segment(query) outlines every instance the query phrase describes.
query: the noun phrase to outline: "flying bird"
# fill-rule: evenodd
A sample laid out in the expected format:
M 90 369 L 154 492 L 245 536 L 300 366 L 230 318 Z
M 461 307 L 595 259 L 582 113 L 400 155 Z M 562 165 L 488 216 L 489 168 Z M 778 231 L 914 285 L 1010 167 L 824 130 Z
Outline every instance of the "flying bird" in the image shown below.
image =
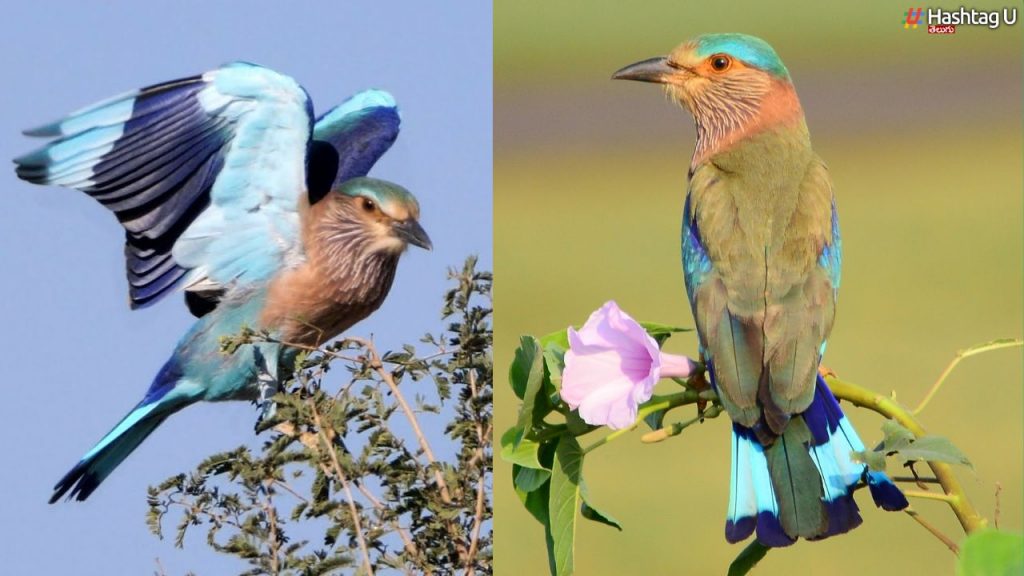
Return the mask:
M 824 162 L 813 151 L 803 112 L 788 71 L 771 46 L 759 38 L 738 34 L 709 34 L 681 44 L 668 55 L 637 62 L 616 72 L 612 78 L 663 84 L 670 97 L 689 111 L 696 121 L 697 142 L 689 169 L 689 186 L 683 211 L 682 256 L 686 289 L 699 334 L 700 350 L 719 398 L 733 421 L 731 492 L 725 534 L 729 542 L 742 541 L 756 531 L 756 539 L 766 546 L 787 546 L 799 538 L 815 540 L 847 532 L 862 523 L 852 490 L 863 481 L 868 485 L 875 504 L 888 511 L 906 508 L 906 498 L 887 476 L 851 460 L 851 452 L 865 448 L 818 371 L 833 324 L 840 281 L 841 239 L 832 182 Z
M 376 89 L 359 93 L 315 120 L 309 94 L 291 78 L 255 64 L 238 62 L 198 75 L 129 92 L 81 110 L 57 122 L 26 131 L 26 135 L 52 139 L 40 149 L 15 159 L 17 175 L 28 182 L 80 189 L 112 211 L 125 230 L 125 254 L 131 308 L 150 305 L 180 287 L 190 311 L 198 318 L 157 374 L 142 400 L 56 484 L 50 503 L 65 495 L 82 501 L 170 415 L 198 401 L 247 400 L 261 402 L 265 416 L 281 379 L 289 374 L 300 348 L 276 342 L 318 347 L 377 310 L 389 292 L 400 256 L 409 244 L 430 250 L 431 241 L 419 222 L 420 210 L 416 198 L 400 185 L 365 176 L 398 135 L 400 119 L 392 96 Z M 230 355 L 221 352 L 220 339 L 237 335 L 245 328 L 268 331 L 275 341 L 246 344 Z

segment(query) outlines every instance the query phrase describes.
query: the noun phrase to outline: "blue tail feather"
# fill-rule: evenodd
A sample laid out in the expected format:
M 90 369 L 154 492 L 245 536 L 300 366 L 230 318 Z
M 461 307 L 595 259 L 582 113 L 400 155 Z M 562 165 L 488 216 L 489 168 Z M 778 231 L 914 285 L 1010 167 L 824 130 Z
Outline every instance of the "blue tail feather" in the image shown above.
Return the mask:
M 899 511 L 905 509 L 909 504 L 904 494 L 892 481 L 884 472 L 871 471 L 867 475 L 867 483 L 873 500 L 877 506 L 887 511 Z
M 884 473 L 868 471 L 865 465 L 852 460 L 851 453 L 865 448 L 822 378 L 818 376 L 814 400 L 806 411 L 795 418 L 802 418 L 810 433 L 810 442 L 804 444 L 820 478 L 820 502 L 827 520 L 815 533 L 804 537 L 815 540 L 847 532 L 859 526 L 862 520 L 853 497 L 853 488 L 863 480 L 867 482 L 876 505 L 890 511 L 901 510 L 907 506 L 906 498 Z M 798 486 L 775 486 L 766 453 L 783 444 L 781 440 L 768 447 L 763 447 L 752 430 L 733 423 L 733 468 L 729 512 L 726 525 L 726 537 L 729 542 L 738 542 L 756 532 L 757 538 L 765 546 L 776 547 L 792 544 L 797 537 L 786 532 L 780 520 L 780 509 L 792 505 L 790 493 L 797 498 L 818 498 L 816 490 Z
M 86 500 L 111 472 L 165 420 L 169 413 L 153 410 L 156 405 L 140 405 L 131 412 L 72 468 L 54 487 L 54 491 L 48 502 L 52 504 L 68 493 L 67 499 Z
M 175 412 L 199 399 L 195 387 L 181 380 L 182 374 L 178 363 L 173 356 L 158 373 L 144 399 L 92 448 L 82 458 L 55 486 L 49 503 L 54 503 L 66 494 L 68 499 L 86 500 L 104 480 L 119 465 L 168 417 Z

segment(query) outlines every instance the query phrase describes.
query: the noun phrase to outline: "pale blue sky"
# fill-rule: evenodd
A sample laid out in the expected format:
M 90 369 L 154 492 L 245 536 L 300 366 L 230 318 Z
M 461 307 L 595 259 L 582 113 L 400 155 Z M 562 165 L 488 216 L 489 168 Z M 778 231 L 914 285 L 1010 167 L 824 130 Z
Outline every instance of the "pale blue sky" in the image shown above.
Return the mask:
M 172 3 L 106 3 L 44 2 L 7 4 L 0 28 L 5 80 L 0 96 L 0 158 L 10 159 L 39 144 L 19 132 L 119 92 L 204 71 L 237 58 L 259 63 L 294 77 L 309 91 L 319 114 L 360 89 L 375 87 L 393 92 L 403 113 L 403 134 L 371 174 L 401 183 L 418 196 L 435 251 L 410 250 L 401 263 L 392 293 L 379 312 L 351 330 L 358 335 L 374 334 L 383 349 L 440 329 L 438 314 L 446 267 L 460 264 L 467 253 L 481 254 L 481 266 L 491 269 L 491 2 L 201 2 L 193 0 Z M 191 407 L 168 420 L 84 503 L 46 504 L 54 483 L 141 398 L 150 381 L 192 320 L 177 295 L 147 310 L 129 312 L 122 252 L 123 233 L 111 214 L 80 192 L 23 184 L 8 164 L 0 193 L 0 307 L 5 327 L 0 338 L 7 363 L 0 417 L 6 432 L 4 473 L 0 475 L 4 572 L 10 574 L 153 574 L 158 556 L 169 575 L 194 570 L 201 575 L 239 573 L 244 565 L 210 552 L 198 532 L 182 552 L 150 535 L 144 523 L 146 486 L 192 467 L 205 455 L 251 441 L 255 408 L 242 402 Z

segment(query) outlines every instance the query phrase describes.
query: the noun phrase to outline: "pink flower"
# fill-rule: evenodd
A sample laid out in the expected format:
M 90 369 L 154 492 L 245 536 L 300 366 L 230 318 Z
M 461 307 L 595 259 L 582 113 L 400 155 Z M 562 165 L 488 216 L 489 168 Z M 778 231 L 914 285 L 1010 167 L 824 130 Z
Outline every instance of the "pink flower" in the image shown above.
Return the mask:
M 570 348 L 565 354 L 560 396 L 573 409 L 578 409 L 583 420 L 592 425 L 606 425 L 613 429 L 627 428 L 637 419 L 638 405 L 650 399 L 655 383 L 662 377 L 688 377 L 696 365 L 690 358 L 662 353 L 655 341 L 640 324 L 619 308 L 614 301 L 610 301 L 592 314 L 578 333 L 571 326 L 567 331 Z

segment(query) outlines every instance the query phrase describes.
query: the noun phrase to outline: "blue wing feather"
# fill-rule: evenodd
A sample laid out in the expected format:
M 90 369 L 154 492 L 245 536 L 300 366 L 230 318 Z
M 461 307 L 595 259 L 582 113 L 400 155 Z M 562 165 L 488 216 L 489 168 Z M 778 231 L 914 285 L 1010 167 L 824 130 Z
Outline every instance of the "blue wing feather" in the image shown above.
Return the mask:
M 841 248 L 841 240 L 838 215 L 835 200 L 833 197 L 831 212 L 831 237 L 829 243 L 825 245 L 819 258 L 819 264 L 827 271 L 834 290 L 838 291 L 841 279 L 841 265 L 842 261 Z
M 115 213 L 126 230 L 125 256 L 132 307 L 139 307 L 151 303 L 167 292 L 185 273 L 185 269 L 175 264 L 170 254 L 175 238 L 166 236 L 169 231 L 182 232 L 204 205 L 214 174 L 200 168 L 209 165 L 228 136 L 223 130 L 206 126 L 195 95 L 205 84 L 199 75 L 146 88 L 120 96 L 73 114 L 67 119 L 25 132 L 32 135 L 61 137 L 42 148 L 15 160 L 19 177 L 31 182 L 79 188 Z
M 297 199 L 303 187 L 305 163 L 312 125 L 312 106 L 305 91 L 292 79 L 256 65 L 235 62 L 214 71 L 129 92 L 81 110 L 60 121 L 27 131 L 27 135 L 57 138 L 44 147 L 16 159 L 18 176 L 27 181 L 81 189 L 113 211 L 126 230 L 125 259 L 133 308 L 157 301 L 191 270 L 190 284 L 204 283 L 204 290 L 235 282 L 262 281 L 298 243 Z M 231 237 L 244 238 L 247 251 L 240 253 Z M 199 235 L 188 231 L 206 217 Z M 218 214 L 205 217 L 210 208 Z
M 366 90 L 355 95 L 323 115 L 315 122 L 313 136 L 314 142 L 328 144 L 330 148 L 321 147 L 320 154 L 312 155 L 309 170 L 309 177 L 311 181 L 310 192 L 315 199 L 318 191 L 325 185 L 329 188 L 353 178 L 366 176 L 377 161 L 390 147 L 397 137 L 400 127 L 400 115 L 394 99 L 389 93 L 379 90 Z
M 691 195 L 687 194 L 685 203 L 682 230 L 682 256 L 686 290 L 692 307 L 697 289 L 707 274 L 711 271 L 712 265 L 702 243 L 697 221 L 691 210 Z

